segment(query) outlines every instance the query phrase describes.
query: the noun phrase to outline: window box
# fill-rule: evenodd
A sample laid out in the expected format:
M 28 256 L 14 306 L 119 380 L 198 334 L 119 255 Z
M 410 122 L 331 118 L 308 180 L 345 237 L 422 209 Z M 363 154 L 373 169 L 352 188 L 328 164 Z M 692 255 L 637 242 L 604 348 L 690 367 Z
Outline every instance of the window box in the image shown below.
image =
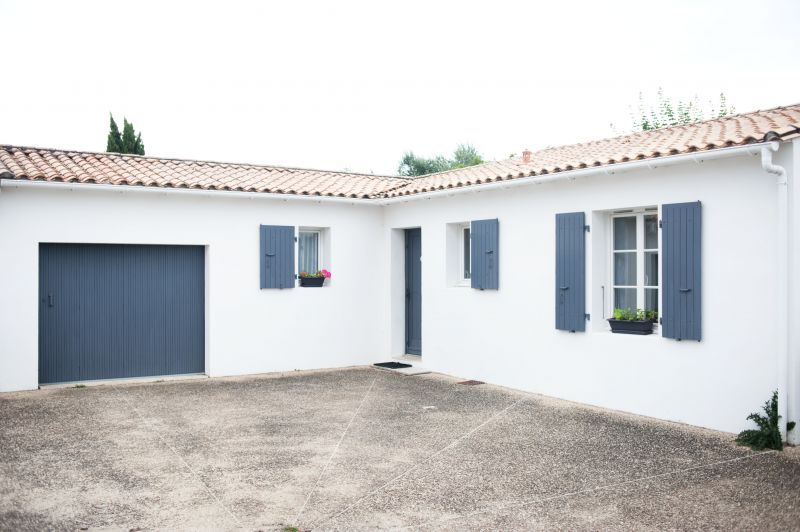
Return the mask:
M 300 287 L 322 287 L 325 281 L 325 277 L 300 277 Z
M 607 320 L 611 327 L 611 331 L 614 333 L 626 334 L 645 335 L 653 334 L 653 321 L 649 320 L 620 320 L 611 318 Z

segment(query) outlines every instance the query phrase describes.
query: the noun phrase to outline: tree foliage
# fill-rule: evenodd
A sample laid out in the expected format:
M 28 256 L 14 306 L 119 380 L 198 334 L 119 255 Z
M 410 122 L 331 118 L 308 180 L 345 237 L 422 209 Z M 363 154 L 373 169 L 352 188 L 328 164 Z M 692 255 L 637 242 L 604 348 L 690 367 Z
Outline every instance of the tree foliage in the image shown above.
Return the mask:
M 121 135 L 117 125 L 112 115 L 110 113 L 110 130 L 107 137 L 107 152 L 127 154 L 145 155 L 145 150 L 141 135 L 141 132 L 136 133 L 132 123 L 128 122 L 124 117 L 123 131 Z
M 420 157 L 416 155 L 411 151 L 406 152 L 400 162 L 398 169 L 399 176 L 419 176 L 448 170 L 458 168 L 462 168 L 481 164 L 485 161 L 475 147 L 469 144 L 460 144 L 454 151 L 452 158 L 448 158 L 440 155 L 430 158 Z
M 718 105 L 711 102 L 704 109 L 696 95 L 692 100 L 685 101 L 681 100 L 673 101 L 663 93 L 663 89 L 659 88 L 657 94 L 657 102 L 655 106 L 647 105 L 642 94 L 639 94 L 638 111 L 632 115 L 633 129 L 637 131 L 647 131 L 661 128 L 698 122 L 708 118 L 712 119 L 734 114 L 736 108 L 728 105 L 726 96 L 720 92 Z

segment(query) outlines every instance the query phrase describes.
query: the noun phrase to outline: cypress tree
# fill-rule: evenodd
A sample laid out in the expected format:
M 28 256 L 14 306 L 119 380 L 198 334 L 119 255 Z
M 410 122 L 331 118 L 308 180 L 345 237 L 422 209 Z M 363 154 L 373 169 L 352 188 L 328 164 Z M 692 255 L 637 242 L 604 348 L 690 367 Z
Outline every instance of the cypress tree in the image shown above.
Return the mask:
M 122 148 L 122 138 L 117 125 L 114 119 L 112 114 L 110 112 L 110 130 L 107 137 L 107 146 L 106 151 L 116 153 L 123 153 Z
M 141 133 L 136 133 L 132 123 L 128 122 L 124 117 L 123 122 L 123 130 L 121 135 L 115 120 L 111 114 L 110 125 L 110 131 L 108 135 L 107 146 L 106 151 L 115 153 L 145 155 L 144 145 L 142 140 Z
M 136 138 L 134 129 L 132 123 L 128 122 L 124 117 L 123 123 L 122 142 L 122 153 L 130 154 L 135 153 L 135 148 Z

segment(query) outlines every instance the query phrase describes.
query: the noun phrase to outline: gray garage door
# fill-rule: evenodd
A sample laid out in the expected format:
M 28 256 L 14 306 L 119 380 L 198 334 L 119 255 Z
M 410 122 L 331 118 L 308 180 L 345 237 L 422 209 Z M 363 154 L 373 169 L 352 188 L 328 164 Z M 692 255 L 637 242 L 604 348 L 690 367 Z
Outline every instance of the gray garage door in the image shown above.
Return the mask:
M 39 328 L 39 383 L 50 383 L 100 379 L 195 373 L 204 372 L 204 248 L 199 246 L 61 244 L 40 244 Z

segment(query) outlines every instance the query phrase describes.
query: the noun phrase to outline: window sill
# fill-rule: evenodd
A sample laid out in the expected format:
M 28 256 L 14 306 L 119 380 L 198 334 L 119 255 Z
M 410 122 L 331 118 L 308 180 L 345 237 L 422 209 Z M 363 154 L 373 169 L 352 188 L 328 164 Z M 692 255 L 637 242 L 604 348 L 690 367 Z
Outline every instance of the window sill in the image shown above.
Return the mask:
M 644 335 L 617 333 L 612 332 L 610 328 L 609 329 L 597 330 L 592 330 L 591 333 L 594 334 L 605 335 L 619 337 L 647 338 L 661 338 L 661 333 L 659 329 L 655 328 L 651 334 Z

